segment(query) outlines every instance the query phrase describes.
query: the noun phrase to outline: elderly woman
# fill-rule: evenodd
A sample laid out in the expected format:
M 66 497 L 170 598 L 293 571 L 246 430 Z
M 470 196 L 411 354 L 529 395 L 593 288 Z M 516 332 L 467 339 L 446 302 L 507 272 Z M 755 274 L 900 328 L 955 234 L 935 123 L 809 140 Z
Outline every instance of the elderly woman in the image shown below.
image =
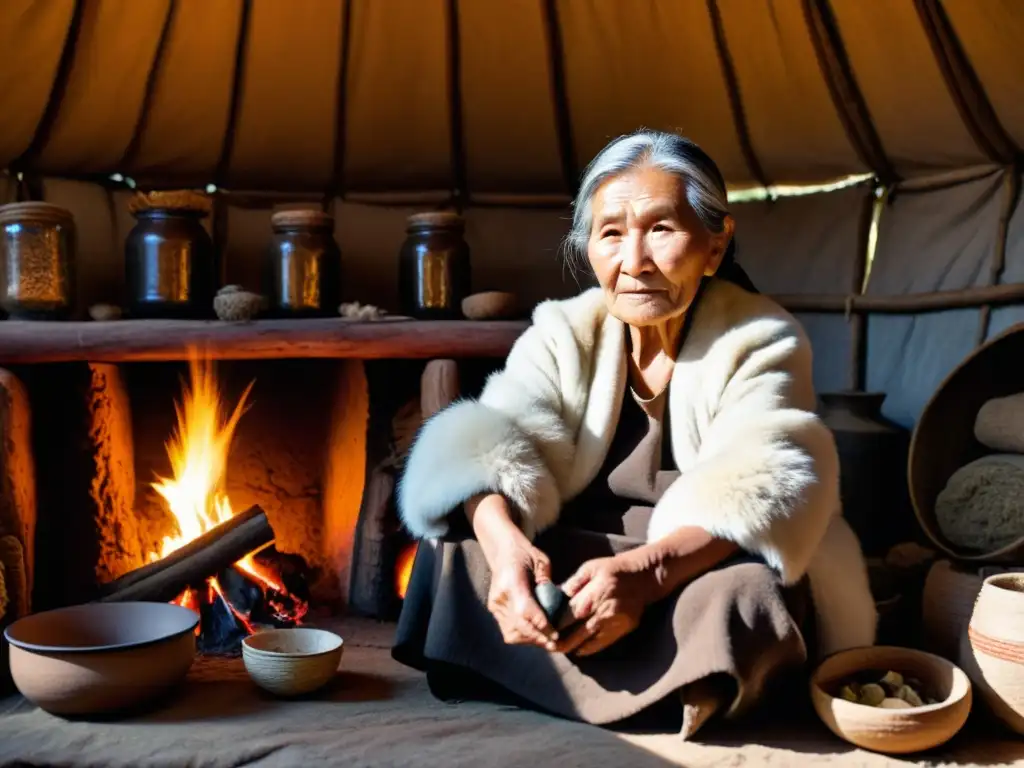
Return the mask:
M 443 698 L 496 698 L 594 724 L 622 723 L 643 712 L 671 715 L 686 736 L 717 709 L 735 716 L 755 702 L 775 673 L 801 665 L 809 656 L 874 642 L 875 614 L 859 544 L 840 514 L 837 453 L 830 432 L 816 416 L 809 342 L 798 323 L 774 302 L 756 292 L 732 261 L 734 221 L 728 213 L 725 182 L 714 162 L 695 144 L 676 135 L 644 131 L 613 140 L 589 165 L 581 184 L 567 246 L 592 269 L 599 285 L 571 299 L 542 303 L 501 370 L 490 377 L 478 399 L 458 401 L 429 420 L 412 446 L 397 498 L 403 523 L 421 541 L 393 649 L 395 659 L 425 671 L 434 694 Z M 553 579 L 569 598 L 570 617 L 554 627 L 535 598 L 535 586 Z

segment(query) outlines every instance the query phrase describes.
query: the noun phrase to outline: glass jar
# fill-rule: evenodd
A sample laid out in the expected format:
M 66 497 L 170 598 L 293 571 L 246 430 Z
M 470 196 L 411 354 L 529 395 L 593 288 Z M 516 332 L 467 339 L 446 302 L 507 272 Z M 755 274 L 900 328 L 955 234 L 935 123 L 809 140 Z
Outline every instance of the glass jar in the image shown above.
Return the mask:
M 3 293 L 0 297 L 0 306 L 12 319 L 31 320 L 49 320 L 66 319 L 70 316 L 74 302 L 75 284 L 75 229 L 73 216 L 68 210 L 44 202 L 23 202 L 0 206 L 0 253 L 3 270 Z
M 399 264 L 399 295 L 402 314 L 419 319 L 462 319 L 461 301 L 470 293 L 471 277 L 470 250 L 464 238 L 465 222 L 462 216 L 452 212 L 428 212 L 410 216 L 407 221 L 407 236 L 401 248 Z
M 210 213 L 209 199 L 194 192 L 152 192 L 134 197 L 129 209 L 137 222 L 127 236 L 125 244 L 126 307 L 130 316 L 138 318 L 210 318 L 213 314 L 213 303 L 219 272 L 213 241 L 202 222 Z
M 280 317 L 297 316 L 335 316 L 341 300 L 342 279 L 341 274 L 341 252 L 334 238 L 334 218 L 318 209 L 281 210 L 272 216 L 271 224 L 273 233 L 266 264 L 264 292 L 267 298 L 268 314 Z

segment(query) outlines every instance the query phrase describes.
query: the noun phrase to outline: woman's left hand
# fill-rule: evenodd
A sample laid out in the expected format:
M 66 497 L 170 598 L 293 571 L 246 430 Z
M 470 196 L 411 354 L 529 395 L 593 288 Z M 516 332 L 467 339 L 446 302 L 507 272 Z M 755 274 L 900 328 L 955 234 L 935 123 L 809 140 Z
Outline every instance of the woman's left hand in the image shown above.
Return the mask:
M 570 598 L 570 608 L 576 620 L 583 622 L 557 643 L 557 651 L 587 656 L 605 649 L 635 629 L 639 624 L 645 608 L 652 602 L 652 576 L 645 565 L 622 555 L 587 560 L 561 587 Z

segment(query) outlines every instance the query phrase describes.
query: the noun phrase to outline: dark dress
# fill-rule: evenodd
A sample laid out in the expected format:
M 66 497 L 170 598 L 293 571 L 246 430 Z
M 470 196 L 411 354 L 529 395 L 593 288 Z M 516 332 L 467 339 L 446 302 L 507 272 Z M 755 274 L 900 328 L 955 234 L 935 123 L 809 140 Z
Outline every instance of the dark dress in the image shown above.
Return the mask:
M 713 680 L 726 682 L 725 714 L 738 715 L 757 701 L 767 682 L 783 669 L 804 663 L 808 654 L 800 626 L 807 600 L 805 588 L 784 589 L 776 573 L 756 557 L 740 554 L 683 586 L 674 595 L 648 608 L 638 628 L 607 649 L 590 657 L 576 658 L 530 646 L 506 645 L 486 605 L 490 573 L 477 541 L 473 540 L 461 509 L 452 513 L 453 533 L 444 540 L 420 542 L 392 651 L 395 660 L 425 672 L 432 691 L 441 699 L 499 699 L 592 724 L 611 725 L 645 713 L 679 725 L 683 711 L 680 694 L 691 684 Z M 666 443 L 667 393 L 646 402 L 627 391 L 617 428 L 605 464 L 588 488 L 564 507 L 558 524 L 538 537 L 535 544 L 550 556 L 555 584 L 565 580 L 584 561 L 643 545 L 652 508 L 676 476 Z

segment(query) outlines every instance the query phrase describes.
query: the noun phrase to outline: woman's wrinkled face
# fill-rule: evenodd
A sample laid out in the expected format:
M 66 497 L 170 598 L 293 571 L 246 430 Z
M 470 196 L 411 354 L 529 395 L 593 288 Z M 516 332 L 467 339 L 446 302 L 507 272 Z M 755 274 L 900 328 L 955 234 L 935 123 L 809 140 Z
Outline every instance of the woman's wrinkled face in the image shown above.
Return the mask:
M 674 175 L 652 167 L 642 167 L 606 181 L 592 198 L 592 225 L 588 247 L 588 258 L 603 291 L 611 314 L 628 325 L 641 326 L 657 324 L 685 312 L 694 299 L 702 277 L 713 275 L 720 264 L 734 227 L 731 217 L 726 217 L 723 233 L 709 233 L 688 203 L 684 183 Z

